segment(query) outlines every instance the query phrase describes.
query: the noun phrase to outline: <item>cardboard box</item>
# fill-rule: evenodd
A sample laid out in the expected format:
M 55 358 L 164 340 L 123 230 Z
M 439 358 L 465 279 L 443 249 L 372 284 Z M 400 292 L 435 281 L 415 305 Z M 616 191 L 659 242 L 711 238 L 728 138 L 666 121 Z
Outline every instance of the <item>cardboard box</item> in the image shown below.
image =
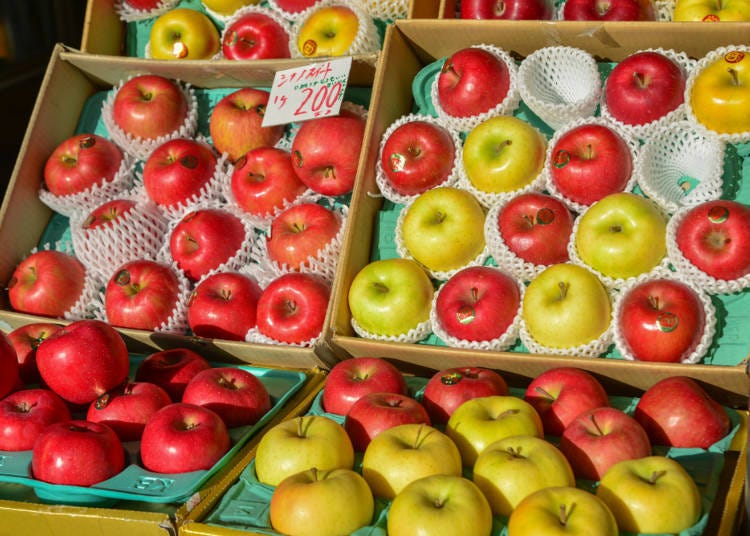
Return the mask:
M 616 61 L 637 50 L 657 47 L 682 51 L 697 59 L 721 45 L 748 42 L 747 26 L 739 22 L 697 27 L 690 23 L 645 23 L 637 25 L 607 24 L 592 26 L 587 23 L 499 23 L 495 21 L 454 21 L 442 19 L 430 21 L 399 21 L 389 29 L 373 91 L 366 143 L 367 150 L 353 196 L 351 216 L 337 275 L 330 329 L 332 346 L 345 352 L 341 357 L 373 355 L 432 370 L 462 365 L 482 366 L 525 378 L 533 378 L 546 369 L 564 364 L 589 370 L 617 389 L 622 386 L 644 390 L 658 380 L 667 376 L 682 374 L 698 378 L 710 392 L 725 404 L 734 407 L 746 407 L 750 384 L 746 368 L 748 350 L 740 345 L 733 356 L 732 366 L 661 364 L 598 358 L 567 358 L 506 352 L 462 350 L 434 345 L 381 342 L 358 337 L 353 330 L 347 301 L 348 289 L 356 273 L 370 261 L 374 232 L 383 203 L 375 178 L 375 168 L 381 136 L 396 119 L 413 111 L 412 80 L 423 67 L 463 47 L 483 43 L 499 46 L 516 58 L 521 58 L 542 47 L 552 45 L 568 45 L 588 51 L 601 61 Z

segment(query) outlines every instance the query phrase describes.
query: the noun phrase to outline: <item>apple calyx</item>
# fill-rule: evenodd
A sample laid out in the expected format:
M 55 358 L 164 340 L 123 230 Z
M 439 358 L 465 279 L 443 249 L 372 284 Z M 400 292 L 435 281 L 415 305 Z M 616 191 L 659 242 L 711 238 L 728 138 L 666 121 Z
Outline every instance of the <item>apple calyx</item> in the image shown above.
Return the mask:
M 577 504 L 574 501 L 568 508 L 567 505 L 563 504 L 560 505 L 559 519 L 561 526 L 566 526 L 570 517 L 574 510 Z
M 87 149 L 95 146 L 96 144 L 96 139 L 92 136 L 85 136 L 79 140 L 79 144 L 78 144 L 81 149 Z
M 646 481 L 650 484 L 652 485 L 656 484 L 658 480 L 662 477 L 667 474 L 667 470 L 657 470 L 659 471 L 654 471 Z
M 522 454 L 522 447 L 515 447 L 511 446 L 506 449 L 506 452 L 514 459 L 526 459 L 527 457 Z

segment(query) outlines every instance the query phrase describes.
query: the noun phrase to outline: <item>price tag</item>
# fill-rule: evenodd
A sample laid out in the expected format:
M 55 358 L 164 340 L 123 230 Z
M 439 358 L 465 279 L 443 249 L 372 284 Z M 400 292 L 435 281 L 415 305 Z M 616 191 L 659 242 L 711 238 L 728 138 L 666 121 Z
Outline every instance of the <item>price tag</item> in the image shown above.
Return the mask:
M 351 68 L 352 57 L 348 56 L 319 63 L 311 64 L 276 72 L 262 123 L 262 127 L 303 121 L 319 117 L 338 115 Z

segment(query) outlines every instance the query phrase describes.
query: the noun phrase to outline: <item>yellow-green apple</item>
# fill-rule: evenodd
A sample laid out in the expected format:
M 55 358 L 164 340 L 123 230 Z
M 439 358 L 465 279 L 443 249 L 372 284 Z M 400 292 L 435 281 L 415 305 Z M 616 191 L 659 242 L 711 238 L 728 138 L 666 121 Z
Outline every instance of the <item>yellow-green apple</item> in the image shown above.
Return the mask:
M 356 358 L 347 359 L 337 362 L 328 373 L 322 395 L 322 404 L 325 412 L 344 416 L 358 399 L 369 393 L 389 393 L 408 394 L 408 388 L 403 374 L 391 362 L 379 357 L 364 356 Z
M 181 473 L 211 469 L 231 448 L 231 440 L 228 430 L 221 418 L 213 411 L 205 407 L 179 402 L 175 402 L 161 408 L 146 422 L 140 441 L 140 456 L 144 469 L 158 473 Z
M 144 74 L 130 78 L 117 90 L 112 103 L 112 117 L 115 124 L 126 134 L 138 139 L 152 140 L 173 133 L 185 124 L 189 109 L 188 99 L 178 83 L 161 75 L 151 74 Z
M 431 424 L 429 416 L 421 403 L 414 398 L 404 394 L 383 392 L 375 392 L 364 395 L 354 402 L 345 416 L 344 425 L 356 452 L 364 452 L 372 440 L 385 430 L 403 424 Z
M 571 486 L 545 488 L 532 493 L 519 503 L 511 514 L 507 526 L 509 536 L 538 536 L 542 533 L 546 536 L 590 536 L 594 534 L 598 536 L 616 536 L 620 534 L 615 517 L 610 509 L 604 502 L 591 492 Z
M 692 85 L 689 95 L 689 101 L 692 112 L 698 122 L 707 128 L 720 134 L 736 134 L 750 132 L 750 118 L 746 112 L 750 103 L 750 50 L 745 48 L 737 49 L 730 49 L 724 54 L 693 73 Z
M 303 194 L 307 187 L 297 176 L 292 164 L 290 152 L 280 148 L 266 146 L 256 148 L 249 151 L 235 162 L 230 181 L 230 187 L 235 202 L 245 213 L 255 216 L 264 217 L 273 215 L 275 211 L 280 210 Z
M 714 278 L 722 280 L 732 280 L 744 277 L 750 273 L 750 250 L 747 246 L 747 231 L 750 226 L 750 207 L 737 201 L 727 200 L 715 200 L 705 202 L 688 209 L 678 221 L 675 231 L 676 244 L 683 256 L 696 268 Z
M 336 421 L 326 416 L 310 414 L 289 419 L 274 426 L 263 434 L 258 444 L 255 457 L 255 470 L 258 481 L 275 487 L 288 476 L 314 467 L 321 471 L 329 471 L 335 469 L 352 469 L 354 462 L 354 450 L 350 439 L 343 426 Z
M 567 262 L 569 258 L 567 247 L 572 233 L 574 218 L 572 213 L 559 198 L 540 192 L 526 192 L 513 197 L 500 208 L 497 214 L 497 227 L 502 239 L 510 251 L 524 261 L 537 265 L 549 265 Z
M 290 344 L 305 344 L 321 335 L 324 325 L 332 286 L 323 277 L 313 273 L 292 273 L 281 274 L 271 281 L 263 290 L 258 300 L 256 319 L 258 331 L 263 335 L 277 341 Z
M 36 355 L 37 349 L 41 342 L 63 327 L 58 324 L 47 322 L 33 322 L 18 327 L 7 333 L 7 336 L 15 351 L 19 365 L 19 373 L 21 381 L 26 385 L 42 383 L 36 363 Z
M 711 22 L 730 21 L 737 22 L 750 21 L 750 3 L 746 0 L 714 0 L 710 1 L 700 0 L 677 0 L 674 5 L 672 16 L 673 21 L 681 22 L 685 21 L 694 22 Z
M 543 426 L 540 418 L 535 409 L 521 398 L 509 395 L 494 395 L 470 399 L 460 405 L 451 415 L 446 425 L 445 431 L 454 441 L 460 450 L 463 466 L 472 467 L 476 461 L 477 456 L 488 446 L 498 440 L 515 435 L 528 435 L 543 438 Z
M 565 429 L 560 439 L 559 447 L 570 463 L 577 478 L 598 481 L 611 466 L 620 461 L 641 458 L 651 455 L 652 451 L 650 441 L 643 427 L 631 416 L 619 408 L 603 406 L 588 411 L 578 415 Z
M 78 301 L 83 293 L 86 279 L 86 274 L 83 264 L 75 257 L 62 251 L 50 250 L 40 250 L 31 254 L 18 263 L 7 283 L 8 296 L 11 307 L 16 311 L 48 317 L 63 317 Z
M 650 456 L 639 459 L 622 461 L 612 466 L 602 477 L 595 494 L 610 508 L 614 515 L 620 530 L 624 532 L 650 534 L 676 534 L 688 529 L 697 523 L 702 513 L 702 497 L 696 483 L 687 471 L 677 460 L 663 456 Z
M 544 0 L 525 1 L 509 0 L 462 0 L 460 4 L 460 19 L 503 20 L 547 20 L 552 18 L 553 13 L 552 4 Z
M 428 120 L 414 119 L 399 125 L 383 140 L 380 155 L 380 166 L 388 185 L 399 194 L 409 196 L 422 193 L 445 182 L 451 175 L 455 165 L 456 149 L 452 134 L 444 127 Z
M 232 162 L 236 161 L 248 152 L 258 147 L 273 146 L 283 137 L 285 125 L 261 126 L 270 94 L 267 90 L 250 87 L 245 87 L 227 94 L 216 103 L 211 112 L 209 119 L 209 129 L 213 145 L 220 153 L 226 153 Z
M 472 185 L 481 191 L 492 193 L 504 193 L 517 191 L 530 184 L 539 176 L 545 162 L 546 140 L 539 130 L 525 120 L 512 116 L 503 115 L 490 117 L 471 129 L 466 137 L 463 147 L 462 159 L 466 176 Z
M 124 157 L 122 152 L 111 140 L 95 134 L 76 134 L 66 139 L 58 145 L 45 162 L 44 171 L 44 185 L 51 194 L 60 196 L 79 193 L 113 180 L 119 170 Z
M 259 0 L 201 0 L 201 2 L 205 8 L 218 15 L 223 16 L 228 16 L 233 14 L 238 10 L 246 6 L 259 4 Z
M 616 321 L 622 340 L 622 344 L 633 358 L 640 361 L 669 362 L 679 363 L 691 356 L 703 337 L 706 321 L 706 314 L 704 306 L 696 290 L 679 280 L 670 278 L 658 278 L 645 281 L 627 289 L 619 299 L 616 309 Z
M 471 266 L 457 271 L 439 288 L 435 303 L 435 315 L 441 327 L 449 336 L 468 341 L 489 341 L 503 336 L 516 321 L 520 314 L 521 298 L 521 288 L 518 280 L 503 270 L 489 266 Z
M 586 21 L 644 21 L 655 20 L 655 10 L 651 0 L 568 0 L 563 6 L 562 19 L 567 21 L 571 20 Z
M 560 450 L 551 443 L 539 437 L 523 435 L 518 435 L 502 439 L 487 446 L 478 457 L 473 467 L 473 480 L 486 496 L 495 515 L 508 517 L 521 500 L 532 493 L 544 488 L 576 485 L 574 474 L 570 464 Z
M 529 384 L 524 394 L 524 399 L 536 409 L 542 419 L 545 436 L 561 436 L 565 428 L 579 415 L 585 412 L 598 407 L 605 407 L 610 405 L 608 396 L 604 388 L 597 378 L 590 373 L 580 368 L 562 366 L 546 370 L 533 379 Z
M 154 352 L 148 355 L 137 365 L 135 373 L 135 381 L 155 383 L 165 390 L 175 402 L 180 400 L 187 384 L 194 375 L 203 370 L 210 368 L 210 364 L 203 356 L 188 348 L 172 348 Z
M 427 381 L 422 394 L 422 403 L 427 411 L 433 425 L 445 424 L 453 413 L 463 402 L 475 398 L 499 395 L 504 396 L 509 394 L 507 385 L 503 377 L 496 371 L 480 367 L 465 366 L 444 369 L 437 372 Z
M 479 489 L 472 481 L 460 476 L 446 475 L 431 475 L 414 481 L 404 488 L 393 500 L 388 511 L 387 528 L 389 536 L 447 535 L 478 536 L 489 536 L 492 532 L 492 513 L 487 500 Z
M 124 264 L 115 270 L 106 285 L 104 293 L 104 303 L 107 321 L 113 325 L 119 327 L 154 331 L 167 324 L 177 308 L 182 292 L 179 278 L 170 266 L 159 262 L 145 259 L 139 259 Z
M 220 51 L 220 36 L 217 28 L 209 17 L 203 12 L 197 9 L 177 7 L 158 16 L 151 27 L 149 38 L 149 48 L 151 57 L 164 60 L 183 60 L 210 59 Z
M 44 388 L 29 388 L 12 392 L 0 400 L 0 451 L 21 451 L 33 449 L 34 443 L 44 429 L 52 423 L 71 420 L 71 413 L 66 403 L 51 390 Z
M 213 177 L 217 167 L 217 158 L 213 151 L 211 146 L 201 141 L 184 138 L 179 138 L 164 142 L 155 149 L 148 157 L 143 166 L 143 185 L 148 197 L 158 205 L 167 207 L 182 204 L 187 204 L 193 199 L 197 198 L 208 186 Z
M 274 262 L 291 270 L 299 270 L 302 266 L 319 257 L 326 247 L 333 243 L 341 227 L 342 222 L 337 212 L 331 208 L 315 202 L 303 202 L 291 206 L 275 216 L 271 222 L 269 235 L 266 235 L 266 246 L 269 258 Z
M 286 477 L 274 490 L 270 499 L 269 516 L 271 527 L 278 533 L 297 536 L 334 536 L 353 533 L 359 529 L 370 524 L 374 513 L 374 497 L 363 477 L 352 469 L 319 470 L 314 467 Z
M 123 442 L 140 440 L 146 422 L 161 408 L 173 402 L 170 397 L 164 389 L 155 384 L 147 382 L 128 382 L 123 385 L 111 390 L 97 398 L 89 405 L 85 414 L 87 421 L 105 424 L 111 428 Z
M 352 191 L 358 167 L 365 129 L 365 119 L 353 112 L 345 111 L 336 116 L 314 118 L 304 122 L 297 131 L 292 141 L 291 152 L 293 166 L 300 180 L 311 190 L 326 196 L 338 196 L 347 194 Z
M 582 262 L 605 276 L 615 279 L 626 279 L 648 272 L 659 265 L 666 255 L 666 229 L 667 219 L 655 202 L 637 194 L 625 192 L 608 195 L 590 206 L 579 218 L 574 236 L 576 250 Z
M 411 482 L 430 475 L 445 475 L 462 476 L 462 466 L 460 454 L 456 445 L 446 434 L 425 423 L 406 423 L 395 426 L 383 431 L 367 445 L 362 462 L 362 474 L 375 496 L 391 500 Z
M 682 448 L 699 448 L 706 449 L 726 436 L 730 430 L 731 423 L 725 409 L 695 380 L 685 376 L 671 376 L 657 382 L 647 389 L 638 401 L 633 416 L 644 428 L 653 444 Z
M 299 24 L 296 47 L 303 56 L 308 57 L 344 56 L 350 50 L 360 30 L 360 21 L 357 12 L 344 4 L 335 4 L 318 7 L 311 11 Z
M 484 228 L 485 212 L 478 200 L 468 191 L 454 187 L 436 187 L 419 195 L 405 208 L 401 228 L 401 237 L 405 248 L 416 261 L 431 271 L 440 272 L 448 272 L 462 268 L 476 259 L 485 249 Z
M 530 282 L 524 294 L 522 305 L 522 318 L 531 337 L 541 345 L 552 348 L 571 348 L 586 344 L 599 338 L 610 327 L 612 306 L 608 292 L 598 277 L 584 267 L 574 264 L 564 263 L 549 266 Z
M 244 341 L 249 330 L 256 326 L 257 303 L 262 290 L 257 281 L 251 276 L 237 272 L 217 272 L 203 279 L 193 289 L 187 305 L 187 322 L 193 334 L 200 337 Z
M 404 334 L 428 321 L 434 293 L 433 285 L 426 273 L 414 260 L 394 258 L 374 261 L 367 264 L 357 272 L 350 285 L 348 295 L 348 303 L 352 317 L 363 329 L 372 334 L 386 336 L 396 336 Z
M 248 370 L 236 367 L 225 366 L 211 368 L 198 372 L 188 383 L 183 393 L 182 402 L 202 406 L 212 410 L 220 416 L 228 428 L 232 428 L 255 424 L 271 409 L 272 403 L 268 390 L 261 380 L 254 374 Z
M 224 30 L 222 41 L 222 53 L 226 59 L 239 60 L 280 59 L 291 57 L 289 45 L 290 36 L 288 31 L 278 20 L 263 11 L 249 11 L 231 22 L 229 26 Z
M 467 47 L 456 51 L 447 58 L 442 66 L 437 78 L 437 99 L 440 106 L 448 115 L 456 117 L 466 117 L 475 116 L 492 110 L 505 99 L 510 88 L 510 72 L 508 66 L 502 58 L 488 50 L 478 47 Z
M 549 158 L 547 164 L 548 180 L 557 192 L 565 198 L 578 204 L 588 206 L 610 194 L 624 191 L 627 187 L 633 171 L 633 160 L 630 147 L 623 137 L 609 125 L 591 122 L 575 126 L 555 137 L 548 150 Z
M 33 478 L 47 483 L 78 486 L 90 486 L 108 479 L 120 473 L 125 467 L 125 453 L 123 445 L 112 429 L 103 424 L 90 422 L 82 419 L 53 422 L 42 431 L 33 447 L 31 459 L 31 471 Z

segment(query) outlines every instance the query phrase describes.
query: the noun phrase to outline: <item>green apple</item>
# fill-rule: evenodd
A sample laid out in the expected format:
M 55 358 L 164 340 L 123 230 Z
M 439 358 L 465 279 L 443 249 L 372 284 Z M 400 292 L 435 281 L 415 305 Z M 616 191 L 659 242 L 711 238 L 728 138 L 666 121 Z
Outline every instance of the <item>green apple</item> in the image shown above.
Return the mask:
M 368 445 L 364 453 L 362 464 L 362 474 L 376 496 L 392 499 L 409 483 L 422 477 L 437 474 L 461 476 L 462 472 L 461 456 L 454 442 L 445 434 L 433 427 L 425 424 L 404 424 L 387 429 L 375 437 Z
M 540 489 L 548 487 L 575 486 L 576 482 L 571 465 L 559 449 L 544 439 L 533 436 L 520 435 L 509 437 L 490 444 L 478 456 L 473 469 L 473 480 L 486 496 L 492 508 L 494 514 L 508 517 L 523 498 Z
M 271 527 L 279 533 L 300 536 L 335 536 L 349 534 L 371 523 L 374 512 L 374 498 L 368 485 L 360 474 L 351 469 L 335 469 L 328 471 L 319 471 L 315 467 L 289 476 L 282 480 L 272 493 L 269 511 Z
M 502 439 L 516 435 L 526 435 L 543 438 L 543 425 L 537 412 L 529 403 L 518 397 L 507 395 L 496 395 L 470 399 L 460 405 L 451 415 L 446 426 L 446 433 L 456 444 L 461 454 L 463 466 L 472 467 L 483 450 L 491 444 Z
M 150 31 L 149 42 L 151 56 L 156 59 L 176 60 L 183 59 L 209 59 L 219 52 L 221 43 L 218 29 L 207 15 L 195 9 L 185 8 L 176 8 L 168 11 L 157 17 Z
M 609 294 L 598 277 L 584 267 L 568 263 L 563 263 L 549 266 L 533 279 L 525 291 L 522 306 L 522 318 L 529 335 L 540 345 L 551 348 L 572 348 L 586 344 L 599 338 L 610 327 L 612 306 Z
M 359 31 L 359 18 L 356 12 L 345 5 L 327 5 L 314 9 L 305 19 L 301 21 L 297 41 L 298 49 L 304 57 L 341 56 L 349 51 Z
M 452 187 L 436 187 L 417 196 L 411 204 L 405 208 L 401 228 L 401 237 L 405 248 L 415 260 L 432 272 L 448 272 L 466 266 L 483 252 L 485 247 L 484 230 L 485 212 L 476 198 L 468 191 Z
M 502 193 L 516 191 L 530 184 L 542 171 L 545 157 L 546 141 L 543 135 L 527 121 L 511 116 L 496 116 L 483 121 L 469 132 L 464 143 L 462 158 L 467 178 L 478 190 L 491 193 Z
M 617 279 L 631 278 L 648 272 L 660 264 L 666 254 L 666 229 L 667 219 L 655 202 L 642 196 L 627 192 L 621 192 L 606 196 L 589 207 L 580 217 L 574 237 L 577 253 L 582 261 L 605 276 Z
M 619 532 L 615 517 L 607 505 L 595 495 L 585 490 L 575 487 L 566 486 L 544 488 L 529 495 L 520 502 L 511 514 L 508 523 L 508 536 L 618 536 Z
M 686 21 L 693 22 L 711 22 L 730 21 L 737 22 L 750 21 L 750 0 L 676 0 L 672 16 L 672 20 L 678 22 Z
M 676 460 L 662 456 L 648 456 L 648 457 L 622 461 L 611 466 L 602 477 L 597 490 L 597 496 L 605 502 L 612 511 L 621 530 L 636 533 L 664 533 L 675 534 L 687 529 L 697 523 L 702 513 L 701 495 L 695 482 L 685 468 Z
M 383 336 L 396 336 L 405 334 L 429 319 L 434 289 L 433 285 L 426 273 L 416 262 L 408 259 L 385 259 L 368 263 L 356 274 L 349 288 L 348 301 L 352 317 L 362 328 L 373 334 Z
M 461 476 L 439 475 L 432 475 L 417 480 L 409 484 L 394 498 L 388 511 L 387 528 L 388 536 L 489 536 L 492 531 L 492 513 L 486 498 L 473 482 Z
M 266 432 L 258 443 L 255 459 L 255 472 L 259 482 L 275 486 L 288 476 L 314 467 L 321 471 L 343 468 L 352 470 L 354 462 L 354 450 L 350 439 L 342 425 L 326 416 L 316 415 L 305 415 L 281 422 Z

